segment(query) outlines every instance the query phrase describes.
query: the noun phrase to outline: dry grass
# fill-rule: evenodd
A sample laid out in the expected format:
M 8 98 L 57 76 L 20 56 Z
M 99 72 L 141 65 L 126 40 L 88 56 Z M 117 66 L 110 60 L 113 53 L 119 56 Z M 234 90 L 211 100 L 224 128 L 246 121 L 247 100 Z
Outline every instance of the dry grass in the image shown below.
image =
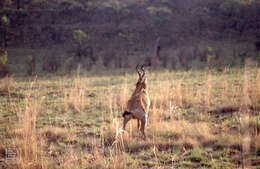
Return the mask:
M 175 105 L 182 107 L 183 107 L 183 96 L 182 92 L 183 94 L 182 89 L 182 81 L 180 81 L 177 83 L 176 90 L 174 93 L 176 94 L 174 95 L 175 97 L 174 101 L 175 99 Z
M 18 110 L 18 114 L 19 118 L 18 123 L 18 128 L 21 133 L 20 134 L 22 138 L 19 143 L 19 146 L 18 145 L 14 145 L 14 147 L 20 147 L 19 148 L 17 159 L 17 163 L 20 168 L 37 168 L 42 167 L 42 166 L 40 162 L 42 159 L 42 155 L 38 152 L 41 152 L 41 146 L 39 146 L 39 139 L 42 139 L 37 137 L 37 133 L 36 128 L 37 117 L 42 108 L 41 106 L 42 100 L 38 100 L 34 101 L 30 98 L 31 94 L 27 94 L 30 96 L 25 98 L 24 103 L 25 101 L 25 106 L 23 109 L 21 106 Z
M 10 137 L 4 140 L 17 148 L 17 159 L 15 167 L 20 169 L 41 168 L 154 168 L 227 168 L 247 166 L 256 167 L 255 163 L 248 163 L 252 157 L 258 158 L 254 155 L 252 147 L 259 151 L 260 146 L 259 132 L 250 128 L 257 128 L 256 123 L 249 124 L 251 118 L 259 119 L 259 111 L 255 107 L 259 106 L 260 87 L 258 83 L 260 74 L 254 67 L 249 67 L 243 75 L 239 70 L 234 75 L 232 70 L 226 70 L 222 75 L 212 70 L 210 74 L 197 72 L 193 73 L 173 72 L 165 72 L 158 75 L 158 72 L 149 74 L 148 82 L 150 95 L 152 102 L 150 110 L 149 122 L 146 128 L 147 140 L 142 140 L 141 135 L 136 126 L 136 120 L 130 121 L 126 131 L 122 131 L 122 120 L 121 115 L 133 89 L 136 81 L 136 76 L 130 74 L 125 76 L 115 77 L 111 76 L 101 77 L 81 75 L 79 68 L 76 75 L 71 81 L 65 77 L 59 77 L 56 82 L 48 83 L 43 79 L 31 81 L 22 91 L 26 97 L 19 101 L 8 102 L 5 96 L 1 98 L 0 111 L 6 113 L 0 114 L 0 121 L 6 121 L 6 126 L 0 124 L 0 130 Z M 12 82 L 6 85 L 10 90 Z M 18 90 L 19 83 L 13 85 Z M 0 149 L 7 146 L 0 144 Z M 10 117 L 17 116 L 18 120 Z M 225 106 L 230 106 L 224 111 Z M 239 159 L 242 154 L 243 160 Z
M 154 120 L 149 128 L 149 131 L 153 131 L 159 136 L 157 136 L 159 140 L 164 140 L 166 137 L 168 139 L 179 140 L 177 141 L 184 145 L 187 144 L 193 147 L 195 147 L 202 146 L 204 142 L 209 142 L 215 139 L 215 137 L 210 128 L 208 124 L 204 122 L 190 123 L 189 121 L 185 120 L 174 120 L 174 119 L 168 122 L 164 122 L 156 123 Z
M 211 74 L 208 74 L 207 83 L 207 93 L 205 101 L 206 99 L 206 105 L 208 108 L 209 109 L 211 105 L 212 99 L 212 78 Z
M 73 137 L 73 133 L 70 132 L 67 128 L 53 127 L 48 127 L 50 128 L 46 128 L 40 129 L 39 133 L 39 137 L 40 136 L 46 141 L 50 144 L 51 142 L 55 143 L 56 142 L 60 139 L 68 138 L 69 137 Z
M 13 77 L 11 76 L 7 76 L 2 79 L 0 79 L 0 94 L 3 93 L 3 94 L 6 93 L 10 93 L 11 90 L 15 89 L 16 85 L 16 84 Z
M 85 109 L 86 105 L 86 91 L 87 93 L 86 84 L 87 84 L 86 79 L 82 79 L 80 75 L 80 67 L 78 67 L 76 76 L 73 80 L 73 83 L 71 88 L 67 89 L 63 89 L 64 99 L 64 110 L 65 112 L 70 108 L 74 110 L 74 112 L 80 113 L 81 112 Z

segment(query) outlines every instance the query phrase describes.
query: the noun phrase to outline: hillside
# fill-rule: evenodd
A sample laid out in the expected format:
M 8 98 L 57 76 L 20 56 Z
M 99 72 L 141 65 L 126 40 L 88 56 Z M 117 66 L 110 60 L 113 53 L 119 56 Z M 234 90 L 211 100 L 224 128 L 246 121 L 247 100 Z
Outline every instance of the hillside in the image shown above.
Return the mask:
M 24 49 L 34 56 L 40 61 L 48 62 L 49 57 L 54 58 L 60 63 L 70 57 L 77 57 L 90 58 L 84 61 L 89 66 L 93 65 L 99 60 L 105 66 L 127 67 L 141 59 L 151 65 L 162 66 L 172 68 L 183 68 L 188 69 L 193 67 L 191 61 L 198 63 L 195 67 L 202 67 L 207 64 L 208 56 L 214 58 L 214 65 L 218 65 L 223 62 L 224 66 L 240 64 L 247 57 L 259 58 L 260 42 L 259 10 L 260 12 L 259 2 L 255 0 L 248 1 L 244 0 L 215 0 L 211 1 L 205 0 L 194 1 L 188 0 L 138 0 L 132 1 L 114 0 L 106 1 L 100 0 L 96 1 L 92 0 L 85 1 L 81 0 L 64 0 L 60 1 L 52 0 L 3 0 L 0 5 L 1 26 L 0 39 L 3 49 L 11 50 Z M 73 34 L 76 30 L 80 30 L 86 33 L 87 37 L 82 45 L 78 46 Z M 160 54 L 155 52 L 155 46 L 157 38 L 160 38 Z M 9 65 L 19 56 L 9 53 Z M 26 61 L 26 57 L 21 50 L 20 54 Z M 39 50 L 48 50 L 44 54 L 37 51 Z

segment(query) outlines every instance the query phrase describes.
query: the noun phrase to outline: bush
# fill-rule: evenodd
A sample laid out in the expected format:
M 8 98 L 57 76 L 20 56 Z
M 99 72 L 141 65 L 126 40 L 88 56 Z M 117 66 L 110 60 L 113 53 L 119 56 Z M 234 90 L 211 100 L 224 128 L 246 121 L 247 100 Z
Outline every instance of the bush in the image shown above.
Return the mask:
M 8 55 L 7 51 L 3 50 L 1 50 L 0 53 L 0 78 L 2 77 L 6 77 L 4 76 L 8 75 L 9 72 L 6 66 L 6 64 L 8 60 Z
M 57 72 L 58 69 L 60 65 L 59 64 L 56 56 L 51 56 L 53 57 L 47 57 L 44 62 L 42 69 L 43 71 L 52 72 Z
M 27 58 L 27 67 L 28 65 L 27 70 L 27 74 L 31 76 L 31 74 L 32 76 L 34 71 L 35 73 L 35 67 L 36 67 L 35 63 L 36 65 L 35 61 L 35 57 L 31 55 L 30 54 Z
M 67 73 L 71 73 L 72 69 L 73 69 L 74 61 L 74 57 L 72 56 L 68 58 L 67 58 L 65 62 L 66 66 L 65 64 L 65 68 Z

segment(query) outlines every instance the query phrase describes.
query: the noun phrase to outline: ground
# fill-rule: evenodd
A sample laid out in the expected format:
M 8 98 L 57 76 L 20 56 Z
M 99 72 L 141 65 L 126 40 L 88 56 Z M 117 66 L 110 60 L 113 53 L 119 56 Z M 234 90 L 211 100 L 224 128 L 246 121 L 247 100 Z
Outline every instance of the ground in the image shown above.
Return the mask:
M 126 131 L 122 131 L 122 116 L 126 103 L 134 89 L 137 78 L 137 74 L 132 70 L 85 71 L 79 69 L 70 75 L 51 74 L 38 76 L 26 77 L 22 75 L 15 75 L 0 80 L 0 165 L 4 168 L 22 168 L 26 169 L 35 168 L 132 168 L 254 168 L 260 168 L 260 72 L 254 64 L 250 63 L 244 67 L 230 68 L 228 67 L 222 70 L 209 69 L 184 71 L 178 70 L 154 70 L 150 67 L 147 74 L 150 98 L 152 102 L 149 114 L 149 120 L 146 130 L 147 139 L 143 140 L 140 133 L 137 129 L 135 119 L 128 123 Z M 11 164 L 6 161 L 8 154 L 7 148 L 14 150 L 15 156 Z

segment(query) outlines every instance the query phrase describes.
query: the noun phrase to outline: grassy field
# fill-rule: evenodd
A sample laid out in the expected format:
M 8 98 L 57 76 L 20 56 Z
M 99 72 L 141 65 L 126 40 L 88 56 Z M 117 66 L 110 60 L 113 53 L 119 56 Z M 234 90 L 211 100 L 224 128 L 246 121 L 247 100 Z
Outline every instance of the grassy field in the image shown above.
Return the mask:
M 126 131 L 122 131 L 122 114 L 137 80 L 137 75 L 134 71 L 112 70 L 97 73 L 93 71 L 85 72 L 79 69 L 69 76 L 51 75 L 36 77 L 13 76 L 0 80 L 0 168 L 35 169 L 46 169 L 65 168 L 69 169 L 94 168 L 217 168 L 260 168 L 260 69 L 252 62 L 248 62 L 244 68 L 226 68 L 222 71 L 212 70 L 171 71 L 167 70 L 149 70 L 147 75 L 149 87 L 149 93 L 152 103 L 149 114 L 149 120 L 146 130 L 147 139 L 143 140 L 134 120 L 129 122 Z M 10 157 L 7 150 L 13 150 L 14 157 Z

